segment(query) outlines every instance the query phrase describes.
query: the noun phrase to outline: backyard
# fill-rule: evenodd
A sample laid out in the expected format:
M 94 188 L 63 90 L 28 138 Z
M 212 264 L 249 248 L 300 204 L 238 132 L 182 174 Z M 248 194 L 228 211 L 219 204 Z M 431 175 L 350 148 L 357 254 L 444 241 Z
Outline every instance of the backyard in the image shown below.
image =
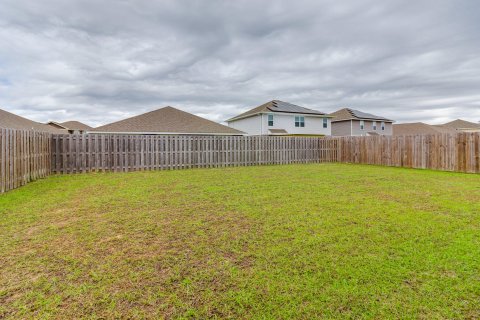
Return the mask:
M 480 175 L 347 164 L 305 164 L 298 165 L 242 167 L 145 172 L 87 174 L 52 176 L 0 196 L 0 318 L 254 318 L 258 319 L 323 318 L 480 318 Z

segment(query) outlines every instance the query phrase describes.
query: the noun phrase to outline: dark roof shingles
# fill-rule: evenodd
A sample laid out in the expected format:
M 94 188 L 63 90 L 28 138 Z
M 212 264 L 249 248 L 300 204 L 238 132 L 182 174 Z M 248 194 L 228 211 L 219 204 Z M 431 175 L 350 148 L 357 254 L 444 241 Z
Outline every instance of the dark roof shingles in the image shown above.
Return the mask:
M 330 116 L 333 116 L 332 122 L 350 120 L 378 120 L 382 121 L 393 122 L 393 120 L 388 119 L 384 117 L 378 116 L 372 114 L 349 108 L 342 108 L 344 109 L 337 110 L 337 111 L 330 114 Z
M 325 113 L 286 102 L 278 100 L 273 100 L 254 108 L 247 111 L 227 120 L 227 121 L 231 121 L 250 116 L 264 112 L 296 113 L 303 114 L 322 115 L 326 115 Z

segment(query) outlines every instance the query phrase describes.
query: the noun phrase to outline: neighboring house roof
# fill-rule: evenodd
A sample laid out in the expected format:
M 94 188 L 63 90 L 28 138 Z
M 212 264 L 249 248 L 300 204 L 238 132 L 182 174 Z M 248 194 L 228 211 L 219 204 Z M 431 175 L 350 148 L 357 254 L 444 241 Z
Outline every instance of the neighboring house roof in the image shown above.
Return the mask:
M 420 122 L 415 123 L 411 123 L 393 124 L 393 135 L 420 135 L 431 134 L 452 133 L 456 133 L 455 129 L 447 127 L 440 125 L 431 125 Z
M 228 122 L 256 115 L 262 113 L 295 113 L 302 114 L 315 115 L 328 116 L 324 113 L 316 110 L 306 108 L 293 104 L 277 100 L 272 100 L 255 108 L 251 109 L 230 119 L 226 120 Z
M 452 128 L 442 125 L 432 125 L 435 129 L 436 130 L 440 133 L 455 133 L 455 130 Z
M 32 130 L 53 133 L 67 133 L 66 130 L 62 129 L 55 128 L 44 124 L 33 121 L 14 114 L 0 109 L 0 127 L 5 128 L 25 130 Z
M 344 108 L 330 114 L 330 116 L 334 117 L 332 120 L 332 122 L 344 121 L 349 120 L 377 120 L 389 122 L 394 122 L 394 121 L 386 118 L 367 113 L 361 111 L 348 108 Z
M 93 128 L 85 124 L 78 121 L 69 121 L 61 123 L 51 121 L 47 123 L 47 124 L 54 127 L 69 130 L 78 130 L 85 131 L 93 129 Z
M 152 133 L 175 134 L 198 134 L 233 135 L 240 135 L 244 134 L 243 132 L 197 116 L 169 106 L 136 116 L 89 130 L 89 132 L 128 133 L 147 134 Z
M 480 129 L 480 124 L 467 121 L 460 119 L 459 119 L 443 124 L 443 126 L 444 126 L 456 129 Z
M 55 128 L 64 129 L 68 129 L 61 124 L 53 121 L 50 121 L 46 123 L 46 124 Z
M 93 128 L 81 122 L 77 121 L 67 121 L 60 124 L 70 130 L 84 130 L 84 131 L 93 129 Z

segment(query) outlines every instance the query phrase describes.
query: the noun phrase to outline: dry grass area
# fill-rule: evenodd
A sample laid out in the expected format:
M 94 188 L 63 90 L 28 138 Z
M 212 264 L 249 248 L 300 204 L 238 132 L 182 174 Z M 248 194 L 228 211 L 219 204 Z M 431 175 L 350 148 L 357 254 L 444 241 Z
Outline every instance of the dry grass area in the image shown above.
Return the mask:
M 281 319 L 300 318 L 480 318 L 480 176 L 452 173 L 341 164 L 326 164 L 184 170 L 176 171 L 56 176 L 30 184 L 0 197 L 0 318 L 233 318 Z

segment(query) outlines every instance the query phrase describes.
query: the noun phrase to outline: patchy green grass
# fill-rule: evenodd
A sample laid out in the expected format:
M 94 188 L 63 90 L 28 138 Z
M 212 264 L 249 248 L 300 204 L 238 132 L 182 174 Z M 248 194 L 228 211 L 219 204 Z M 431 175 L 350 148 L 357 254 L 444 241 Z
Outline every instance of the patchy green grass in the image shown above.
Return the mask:
M 176 171 L 56 176 L 30 184 L 0 197 L 0 318 L 252 318 L 256 319 L 367 318 L 480 318 L 480 175 L 473 175 L 356 165 L 326 164 L 207 169 Z

